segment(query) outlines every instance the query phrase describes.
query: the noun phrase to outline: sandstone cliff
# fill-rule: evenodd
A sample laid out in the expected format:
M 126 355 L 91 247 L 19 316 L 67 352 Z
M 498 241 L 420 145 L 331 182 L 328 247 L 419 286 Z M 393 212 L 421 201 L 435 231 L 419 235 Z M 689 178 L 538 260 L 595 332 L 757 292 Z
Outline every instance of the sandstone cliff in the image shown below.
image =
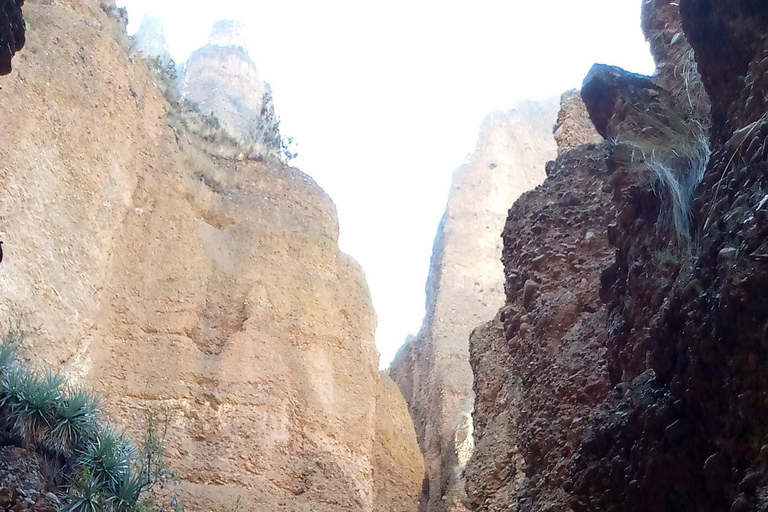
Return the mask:
M 765 248 L 768 238 L 763 220 L 768 194 L 765 182 L 768 124 L 765 116 L 768 10 L 761 2 L 716 3 L 687 0 L 681 2 L 645 1 L 642 21 L 660 72 L 652 79 L 607 66 L 594 66 L 581 91 L 591 119 L 607 141 L 562 153 L 542 188 L 525 196 L 511 209 L 503 239 L 507 302 L 495 320 L 472 334 L 471 349 L 476 391 L 475 424 L 476 449 L 467 469 L 467 493 L 476 510 L 561 511 L 764 511 L 766 503 L 766 361 Z M 702 129 L 712 124 L 709 138 Z M 571 245 L 556 250 L 556 242 Z
M 436 236 L 427 287 L 427 314 L 419 335 L 408 340 L 393 362 L 390 372 L 404 394 L 416 427 L 427 470 L 424 511 L 466 510 L 462 470 L 473 447 L 471 413 L 473 399 L 471 370 L 469 364 L 468 335 L 474 327 L 500 307 L 503 302 L 500 231 L 509 205 L 524 192 L 538 185 L 545 178 L 544 165 L 556 153 L 551 129 L 556 117 L 557 101 L 551 100 L 543 103 L 523 102 L 511 111 L 491 114 L 482 126 L 476 151 L 465 165 L 455 172 L 445 214 Z
M 3 292 L 0 321 L 21 319 L 35 330 L 23 350 L 34 363 L 63 370 L 69 377 L 101 394 L 114 421 L 138 435 L 147 409 L 168 413 L 170 421 L 167 438 L 171 466 L 180 473 L 182 497 L 187 510 L 216 510 L 240 497 L 258 510 L 393 510 L 414 511 L 421 490 L 420 463 L 404 403 L 378 374 L 373 337 L 375 318 L 361 268 L 337 248 L 338 226 L 334 204 L 312 179 L 274 159 L 239 162 L 212 158 L 198 149 L 196 135 L 171 129 L 167 104 L 151 80 L 143 60 L 130 61 L 116 38 L 125 40 L 120 10 L 88 0 L 29 2 L 24 11 L 30 22 L 27 49 L 17 57 L 15 72 L 5 80 L 1 109 L 6 128 L 0 136 L 0 228 L 6 251 L 0 274 Z

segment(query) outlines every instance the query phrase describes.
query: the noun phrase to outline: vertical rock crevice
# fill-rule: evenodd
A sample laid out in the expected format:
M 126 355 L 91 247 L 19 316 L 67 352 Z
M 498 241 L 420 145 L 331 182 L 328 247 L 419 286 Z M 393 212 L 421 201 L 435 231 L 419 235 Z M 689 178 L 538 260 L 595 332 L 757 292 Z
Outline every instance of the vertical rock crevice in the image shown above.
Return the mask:
M 445 213 L 437 231 L 426 289 L 426 317 L 420 333 L 407 341 L 396 357 L 389 372 L 403 392 L 415 424 L 427 471 L 423 511 L 463 511 L 468 505 L 464 488 L 464 468 L 474 442 L 471 412 L 474 399 L 468 346 L 469 332 L 502 304 L 504 295 L 500 264 L 501 246 L 499 236 L 508 206 L 521 194 L 539 184 L 545 177 L 545 163 L 557 153 L 551 131 L 557 112 L 557 100 L 542 103 L 524 102 L 511 111 L 490 114 L 481 129 L 476 151 L 465 165 L 455 171 Z

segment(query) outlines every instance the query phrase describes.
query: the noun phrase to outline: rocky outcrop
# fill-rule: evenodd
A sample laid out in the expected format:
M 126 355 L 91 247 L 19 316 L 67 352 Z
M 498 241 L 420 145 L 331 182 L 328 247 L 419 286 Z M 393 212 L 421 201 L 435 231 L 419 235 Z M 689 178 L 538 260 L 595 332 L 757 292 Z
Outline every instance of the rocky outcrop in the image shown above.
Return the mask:
M 567 481 L 589 413 L 610 388 L 606 362 L 604 317 L 598 292 L 602 269 L 611 263 L 613 254 L 608 244 L 606 225 L 614 213 L 605 181 L 609 174 L 605 161 L 608 148 L 595 144 L 564 152 L 550 168 L 550 175 L 541 187 L 524 195 L 512 206 L 503 232 L 506 303 L 494 320 L 474 330 L 470 342 L 471 362 L 475 377 L 475 451 L 466 469 L 467 493 L 473 510 L 501 512 L 511 510 L 568 510 Z
M 46 485 L 47 479 L 44 473 L 45 462 L 41 456 L 21 448 L 10 445 L 6 446 L 3 438 L 0 442 L 0 506 L 4 510 L 11 510 L 19 512 L 54 512 L 58 510 L 60 505 L 58 497 L 47 489 Z M 0 434 L 7 435 L 6 431 L 0 431 Z
M 763 177 L 766 163 L 764 109 L 761 98 L 767 94 L 760 65 L 766 56 L 765 34 L 768 13 L 763 5 L 745 3 L 717 5 L 691 1 L 681 3 L 683 26 L 694 50 L 712 105 L 712 154 L 693 199 L 692 228 L 697 238 L 690 255 L 671 253 L 671 273 L 651 278 L 654 261 L 647 248 L 655 248 L 663 221 L 636 207 L 637 203 L 626 197 L 624 208 L 636 208 L 631 230 L 619 230 L 616 242 L 620 252 L 604 293 L 612 311 L 611 327 L 616 333 L 610 344 L 616 374 L 627 385 L 627 392 L 607 401 L 597 414 L 592 432 L 597 443 L 585 446 L 584 459 L 576 474 L 583 487 L 578 503 L 587 511 L 600 501 L 605 510 L 762 510 L 765 506 L 766 407 L 762 397 L 767 390 L 764 375 L 766 314 L 763 298 L 766 270 L 762 256 L 767 238 L 761 222 L 766 193 Z M 608 434 L 613 441 L 607 450 L 601 441 Z M 652 293 L 661 295 L 655 302 L 643 303 Z M 639 187 L 637 200 L 649 194 Z M 627 411 L 627 416 L 616 417 L 616 410 Z
M 142 19 L 139 29 L 133 37 L 132 51 L 140 53 L 146 58 L 151 59 L 156 59 L 159 66 L 164 67 L 168 66 L 172 61 L 168 44 L 165 34 L 164 27 L 161 20 L 151 16 L 145 15 Z
M 602 141 L 589 117 L 580 92 L 574 89 L 564 93 L 561 98 L 561 102 L 554 133 L 554 137 L 558 150 L 558 156 L 571 150 L 590 143 L 597 143 Z
M 2 0 L 0 3 L 0 75 L 5 75 L 11 72 L 12 68 L 11 62 L 14 54 L 22 49 L 25 43 L 25 26 L 22 9 L 25 0 Z
M 2 103 L 2 117 L 7 128 L 0 136 L 0 186 L 5 257 L 0 272 L 3 293 L 0 322 L 21 319 L 34 330 L 21 350 L 38 365 L 62 369 L 70 378 L 102 395 L 111 418 L 139 437 L 148 409 L 168 418 L 166 441 L 170 466 L 180 474 L 182 501 L 188 511 L 217 510 L 239 498 L 256 510 L 317 511 L 378 511 L 385 497 L 399 496 L 397 510 L 408 511 L 408 496 L 420 495 L 419 460 L 410 460 L 416 440 L 405 407 L 378 374 L 374 340 L 375 318 L 361 268 L 337 248 L 338 226 L 334 204 L 312 179 L 274 159 L 235 161 L 212 158 L 197 148 L 195 135 L 173 130 L 165 116 L 169 106 L 151 81 L 143 60 L 131 61 L 112 35 L 120 25 L 95 1 L 61 0 L 25 6 L 35 25 L 14 74 L 2 85 L 14 101 Z M 377 473 L 388 477 L 375 483 Z
M 674 45 L 676 28 L 666 35 L 655 22 L 676 13 L 693 50 L 713 115 L 701 119 L 701 104 L 681 102 L 678 90 L 663 79 L 664 67 L 656 78 L 636 76 L 608 66 L 595 66 L 581 91 L 592 121 L 608 142 L 562 154 L 545 184 L 512 208 L 504 238 L 508 301 L 494 322 L 474 332 L 471 345 L 477 397 L 475 416 L 476 449 L 467 469 L 467 492 L 476 510 L 673 511 L 763 511 L 768 503 L 766 375 L 766 247 L 768 236 L 762 218 L 768 198 L 764 177 L 768 154 L 764 71 L 768 10 L 758 2 L 725 3 L 682 0 L 679 11 L 673 2 L 646 2 L 645 25 L 661 35 L 651 46 L 659 64 L 666 60 L 664 44 Z M 552 222 L 552 205 L 587 209 L 570 216 L 605 234 L 596 240 L 605 249 L 595 254 L 584 248 L 583 281 L 565 286 L 562 272 L 538 274 L 524 253 L 535 253 L 563 227 Z M 545 202 L 538 196 L 570 173 L 571 198 Z M 588 209 L 600 203 L 580 196 L 601 191 L 606 215 L 589 217 Z M 594 300 L 575 324 L 574 306 L 589 296 Z M 550 295 L 557 289 L 573 297 L 566 302 Z M 592 183 L 584 179 L 583 164 L 594 170 Z M 711 124 L 710 138 L 700 129 Z M 561 235 L 574 236 L 579 232 L 568 229 Z
M 194 52 L 186 63 L 181 94 L 187 101 L 196 103 L 203 114 L 215 116 L 222 127 L 237 139 L 247 142 L 260 140 L 262 110 L 270 99 L 269 86 L 261 77 L 253 61 L 248 54 L 244 33 L 244 27 L 241 23 L 229 20 L 216 22 L 212 30 L 208 45 Z
M 641 25 L 656 65 L 655 82 L 676 97 L 677 103 L 676 107 L 705 125 L 709 121 L 711 106 L 708 96 L 701 79 L 694 53 L 683 30 L 680 12 L 680 2 L 669 0 L 643 0 L 641 14 Z
M 436 236 L 427 287 L 426 317 L 419 335 L 408 340 L 393 362 L 389 372 L 404 394 L 415 424 L 427 471 L 424 511 L 466 511 L 463 477 L 463 469 L 470 454 L 473 442 L 470 414 L 474 400 L 468 346 L 469 333 L 483 318 L 491 315 L 503 302 L 503 285 L 500 262 L 501 248 L 499 236 L 508 206 L 521 194 L 539 184 L 545 178 L 544 165 L 556 152 L 551 130 L 556 116 L 557 102 L 553 100 L 545 103 L 521 103 L 512 111 L 491 114 L 482 126 L 476 151 L 467 163 L 455 172 L 446 210 Z

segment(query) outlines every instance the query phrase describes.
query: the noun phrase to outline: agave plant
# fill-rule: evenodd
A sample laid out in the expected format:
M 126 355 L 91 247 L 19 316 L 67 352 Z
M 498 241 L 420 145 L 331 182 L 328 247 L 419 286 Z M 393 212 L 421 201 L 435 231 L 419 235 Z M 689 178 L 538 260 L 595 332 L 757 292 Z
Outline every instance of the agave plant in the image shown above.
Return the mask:
M 132 473 L 127 473 L 105 493 L 107 502 L 115 512 L 130 512 L 136 509 L 143 487 L 141 479 L 139 476 Z
M 87 442 L 95 438 L 98 432 L 99 402 L 97 398 L 84 391 L 74 391 L 70 390 L 65 398 L 59 402 L 52 415 L 52 425 L 50 444 L 52 449 L 61 455 L 70 456 L 79 448 L 83 448 Z
M 4 372 L 0 380 L 0 425 L 7 430 L 12 430 L 15 420 L 12 415 L 12 411 L 15 405 L 19 403 L 25 386 L 28 375 L 24 370 L 18 367 L 12 367 Z
M 66 508 L 66 512 L 100 512 L 104 509 L 101 505 L 101 499 L 102 483 L 94 476 L 90 470 L 86 468 L 77 483 L 70 488 L 70 492 L 71 504 Z
M 60 390 L 63 380 L 59 375 L 47 374 L 42 377 L 28 373 L 21 378 L 21 387 L 17 401 L 11 404 L 10 415 L 14 422 L 14 427 L 17 433 L 30 445 L 34 446 L 50 442 L 52 415 L 62 398 Z
M 4 373 L 12 369 L 16 362 L 16 346 L 12 344 L 6 343 L 2 343 L 0 346 L 0 373 Z
M 89 469 L 97 480 L 106 486 L 116 486 L 130 471 L 130 459 L 132 452 L 131 446 L 124 438 L 109 427 L 103 427 L 95 440 L 91 441 L 80 457 L 79 464 L 83 467 Z

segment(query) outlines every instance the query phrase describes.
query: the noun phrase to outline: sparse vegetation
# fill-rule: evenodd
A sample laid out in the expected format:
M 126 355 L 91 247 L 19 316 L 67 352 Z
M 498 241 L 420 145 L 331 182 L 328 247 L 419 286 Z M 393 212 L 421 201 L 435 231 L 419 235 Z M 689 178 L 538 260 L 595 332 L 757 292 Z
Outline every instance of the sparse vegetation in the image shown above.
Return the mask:
M 706 131 L 700 122 L 689 116 L 684 117 L 671 111 L 663 118 L 637 110 L 636 114 L 643 120 L 646 127 L 638 136 L 627 141 L 638 154 L 638 160 L 642 159 L 647 168 L 655 174 L 657 179 L 659 197 L 667 196 L 669 200 L 667 212 L 675 229 L 678 247 L 687 247 L 690 242 L 691 209 L 693 197 L 696 188 L 702 181 L 711 153 Z
M 158 493 L 175 477 L 164 461 L 163 436 L 158 436 L 157 421 L 151 413 L 148 417 L 147 433 L 141 448 L 137 450 L 124 436 L 103 420 L 98 399 L 87 391 L 67 387 L 64 379 L 57 374 L 31 372 L 16 360 L 16 346 L 24 340 L 24 331 L 15 328 L 8 331 L 0 340 L 0 427 L 15 444 L 39 455 L 51 476 L 50 485 L 59 491 L 63 511 L 72 512 L 120 512 L 172 510 L 181 509 L 175 496 Z
M 268 85 L 263 97 L 262 108 L 259 117 L 251 121 L 245 140 L 241 140 L 229 133 L 214 114 L 203 112 L 199 104 L 184 97 L 179 88 L 179 78 L 176 64 L 172 59 L 166 64 L 160 58 L 151 57 L 146 59 L 153 80 L 168 102 L 171 108 L 168 113 L 171 123 L 178 137 L 186 135 L 199 139 L 200 145 L 205 152 L 215 157 L 233 160 L 263 160 L 267 158 L 277 158 L 289 162 L 298 156 L 293 147 L 293 138 L 283 136 L 280 130 L 280 119 L 276 115 L 271 91 Z
M 218 512 L 250 512 L 251 508 L 247 506 L 243 503 L 242 499 L 239 495 L 235 501 L 230 504 L 221 506 Z

